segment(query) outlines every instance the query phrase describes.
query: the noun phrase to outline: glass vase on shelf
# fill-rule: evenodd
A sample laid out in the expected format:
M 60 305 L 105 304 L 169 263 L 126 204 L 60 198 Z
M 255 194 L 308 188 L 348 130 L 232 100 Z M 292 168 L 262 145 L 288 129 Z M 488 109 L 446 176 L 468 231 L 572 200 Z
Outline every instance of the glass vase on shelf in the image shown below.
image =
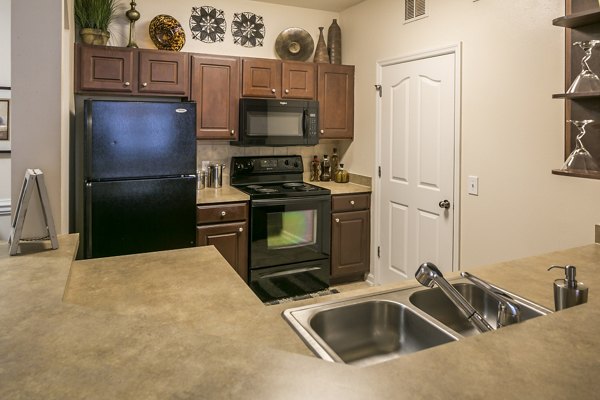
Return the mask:
M 592 55 L 592 51 L 595 46 L 600 43 L 600 40 L 591 40 L 587 41 L 582 41 L 574 42 L 573 45 L 579 46 L 585 53 L 581 61 L 581 71 L 577 77 L 576 77 L 567 91 L 566 94 L 582 93 L 600 91 L 600 79 L 597 74 L 592 71 L 588 64 L 588 62 Z
M 598 165 L 587 149 L 583 146 L 582 139 L 586 133 L 586 125 L 594 122 L 594 120 L 567 120 L 567 122 L 571 122 L 578 130 L 579 132 L 576 137 L 575 142 L 575 148 L 568 157 L 560 170 L 567 171 L 572 171 L 588 173 L 591 172 L 600 172 Z

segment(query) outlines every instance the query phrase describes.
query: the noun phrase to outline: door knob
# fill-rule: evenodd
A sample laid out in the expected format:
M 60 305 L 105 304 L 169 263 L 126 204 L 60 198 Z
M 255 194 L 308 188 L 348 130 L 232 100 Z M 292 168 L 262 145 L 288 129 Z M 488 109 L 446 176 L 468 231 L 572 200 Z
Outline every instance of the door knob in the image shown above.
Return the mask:
M 448 200 L 444 200 L 439 202 L 439 206 L 440 208 L 449 209 L 450 207 L 450 202 Z

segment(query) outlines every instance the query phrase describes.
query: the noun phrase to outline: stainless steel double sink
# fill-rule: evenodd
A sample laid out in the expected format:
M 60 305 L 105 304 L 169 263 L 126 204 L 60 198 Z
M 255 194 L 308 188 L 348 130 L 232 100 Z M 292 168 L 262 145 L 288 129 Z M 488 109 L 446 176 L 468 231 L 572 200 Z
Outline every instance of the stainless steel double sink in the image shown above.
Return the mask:
M 345 300 L 341 300 L 288 309 L 283 312 L 283 316 L 312 351 L 319 357 L 325 360 L 362 366 L 378 363 L 407 354 L 447 343 L 480 333 L 464 316 L 454 304 L 437 288 L 431 289 L 419 287 L 377 293 Z M 458 279 L 451 283 L 477 310 L 495 329 L 497 325 L 498 302 L 483 290 L 464 279 Z M 550 310 L 516 295 L 495 287 L 513 300 L 521 308 L 521 322 L 550 313 Z

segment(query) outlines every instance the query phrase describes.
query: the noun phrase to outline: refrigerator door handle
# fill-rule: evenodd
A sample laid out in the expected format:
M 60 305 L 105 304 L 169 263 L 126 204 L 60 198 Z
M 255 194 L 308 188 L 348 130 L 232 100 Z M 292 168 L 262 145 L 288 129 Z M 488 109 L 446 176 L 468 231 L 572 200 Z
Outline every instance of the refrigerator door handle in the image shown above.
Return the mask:
M 86 182 L 84 192 L 85 190 L 84 218 L 85 224 L 84 229 L 85 233 L 84 254 L 84 258 L 91 258 L 92 256 L 92 204 L 92 183 Z

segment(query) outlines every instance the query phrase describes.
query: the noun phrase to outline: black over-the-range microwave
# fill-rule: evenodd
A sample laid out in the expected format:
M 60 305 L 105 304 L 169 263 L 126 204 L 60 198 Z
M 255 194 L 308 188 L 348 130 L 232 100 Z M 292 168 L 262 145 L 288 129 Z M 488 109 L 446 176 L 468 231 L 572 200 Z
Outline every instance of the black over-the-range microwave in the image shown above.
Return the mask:
M 231 142 L 232 145 L 243 146 L 290 146 L 297 145 L 312 146 L 318 144 L 318 101 L 263 99 L 240 99 L 240 125 L 238 141 Z

